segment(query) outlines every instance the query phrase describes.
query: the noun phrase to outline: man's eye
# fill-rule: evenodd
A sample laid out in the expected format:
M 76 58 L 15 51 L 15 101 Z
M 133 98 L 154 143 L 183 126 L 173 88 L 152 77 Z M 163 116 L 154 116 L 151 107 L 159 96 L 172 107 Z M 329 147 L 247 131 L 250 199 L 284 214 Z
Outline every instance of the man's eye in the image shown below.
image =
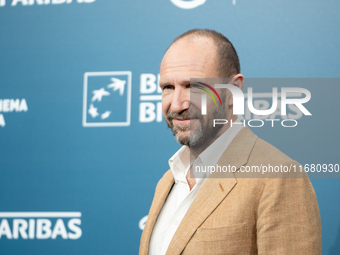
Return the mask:
M 186 87 L 187 89 L 191 89 L 192 87 L 192 85 L 191 84 L 187 84 Z
M 165 86 L 164 85 L 163 90 L 172 90 L 173 88 L 173 86 L 169 85 Z

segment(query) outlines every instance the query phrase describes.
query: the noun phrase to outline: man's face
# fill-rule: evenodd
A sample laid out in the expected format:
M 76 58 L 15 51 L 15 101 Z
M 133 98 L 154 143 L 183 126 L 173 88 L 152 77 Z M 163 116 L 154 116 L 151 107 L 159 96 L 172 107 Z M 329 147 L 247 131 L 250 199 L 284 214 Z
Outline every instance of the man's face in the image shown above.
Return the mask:
M 213 125 L 213 119 L 223 119 L 227 116 L 225 110 L 215 106 L 212 100 L 207 99 L 207 115 L 201 115 L 201 104 L 200 97 L 191 92 L 192 97 L 190 101 L 190 78 L 217 78 L 216 64 L 217 62 L 215 45 L 212 39 L 208 38 L 195 38 L 191 41 L 182 39 L 173 44 L 166 53 L 162 61 L 160 68 L 160 85 L 162 89 L 162 111 L 169 128 L 171 129 L 177 141 L 183 145 L 194 146 L 200 146 L 206 142 L 206 139 L 215 137 L 218 131 Z M 221 95 L 223 101 L 226 101 L 226 96 L 222 91 Z

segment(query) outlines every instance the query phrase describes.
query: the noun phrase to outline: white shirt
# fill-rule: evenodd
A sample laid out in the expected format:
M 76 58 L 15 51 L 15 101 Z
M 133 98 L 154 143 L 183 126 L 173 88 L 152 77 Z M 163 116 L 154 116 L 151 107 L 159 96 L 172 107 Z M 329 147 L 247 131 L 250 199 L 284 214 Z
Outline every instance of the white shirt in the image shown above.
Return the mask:
M 165 255 L 169 245 L 178 227 L 196 196 L 205 181 L 209 174 L 208 172 L 201 178 L 196 178 L 196 184 L 191 191 L 186 178 L 187 173 L 190 168 L 190 149 L 186 146 L 182 146 L 169 160 L 169 164 L 175 180 L 175 183 L 170 192 L 159 214 L 154 226 L 149 245 L 149 255 Z M 221 156 L 233 139 L 242 128 L 242 125 L 238 124 L 229 128 L 207 148 L 197 157 L 193 164 L 195 166 L 215 166 Z M 240 122 L 237 118 L 236 122 Z

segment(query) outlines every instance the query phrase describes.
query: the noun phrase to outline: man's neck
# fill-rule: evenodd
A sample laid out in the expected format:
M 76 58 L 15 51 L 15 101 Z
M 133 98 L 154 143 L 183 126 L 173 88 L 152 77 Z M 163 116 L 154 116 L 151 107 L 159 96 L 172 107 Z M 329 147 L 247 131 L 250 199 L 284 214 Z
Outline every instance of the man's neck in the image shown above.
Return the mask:
M 196 146 L 189 146 L 191 156 L 191 160 L 194 160 L 207 148 L 217 139 L 230 127 L 231 119 L 233 123 L 234 122 L 236 121 L 238 117 L 235 115 L 234 115 L 228 120 L 227 124 L 223 125 L 223 126 L 213 138 L 200 145 Z
M 196 184 L 196 179 L 193 173 L 192 174 L 192 169 L 191 167 L 187 173 L 186 178 L 186 179 L 190 188 L 190 192 L 193 189 Z
M 208 142 L 200 146 L 194 147 L 189 147 L 190 151 L 190 162 L 194 162 L 202 152 L 210 146 L 225 132 L 229 129 L 231 120 L 234 122 L 237 120 L 237 116 L 234 116 L 234 115 L 229 119 L 228 124 L 229 125 L 225 125 L 217 134 L 214 138 L 209 140 Z M 194 174 L 193 173 L 192 168 L 190 168 L 186 176 L 187 181 L 191 191 L 196 184 L 196 179 Z

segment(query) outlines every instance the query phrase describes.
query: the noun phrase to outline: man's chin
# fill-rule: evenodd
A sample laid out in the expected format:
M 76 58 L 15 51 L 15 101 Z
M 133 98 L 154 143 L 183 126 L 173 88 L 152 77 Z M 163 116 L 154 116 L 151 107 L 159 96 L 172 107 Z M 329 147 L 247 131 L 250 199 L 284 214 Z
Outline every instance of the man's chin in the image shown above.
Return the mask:
M 190 143 L 190 128 L 189 130 L 181 131 L 183 130 L 176 128 L 175 126 L 171 128 L 171 130 L 177 142 L 181 144 L 182 145 L 189 145 Z
M 175 138 L 178 143 L 182 145 L 185 145 L 190 147 L 190 138 L 188 137 L 180 137 L 176 135 Z
M 175 132 L 176 136 L 180 138 L 182 140 L 190 139 L 190 130 L 184 131 L 175 130 L 177 131 Z
M 200 129 L 199 128 L 194 131 L 187 130 L 185 131 L 177 130 L 174 132 L 173 133 L 177 142 L 181 144 L 182 145 L 186 145 L 190 147 L 193 146 L 197 146 L 198 144 L 198 143 L 202 142 L 202 133 Z

